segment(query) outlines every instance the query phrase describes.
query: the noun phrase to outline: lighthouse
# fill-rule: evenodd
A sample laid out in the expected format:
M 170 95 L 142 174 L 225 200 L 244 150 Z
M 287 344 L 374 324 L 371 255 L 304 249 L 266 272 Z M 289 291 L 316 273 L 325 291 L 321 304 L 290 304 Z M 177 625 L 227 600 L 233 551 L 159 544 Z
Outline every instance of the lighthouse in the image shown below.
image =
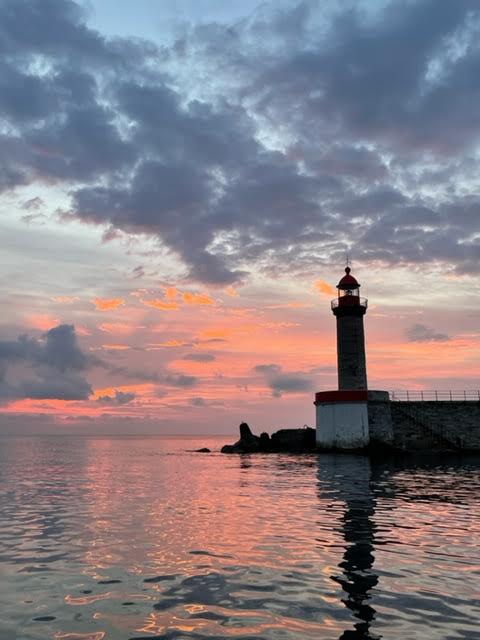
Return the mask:
M 331 304 L 332 311 L 336 318 L 337 332 L 337 350 L 338 390 L 367 390 L 367 381 L 364 328 L 363 319 L 367 309 L 368 302 L 365 298 L 361 298 L 359 293 L 360 285 L 351 274 L 351 269 L 347 265 L 344 275 L 337 285 L 338 293 L 338 298 L 333 300 Z
M 344 275 L 337 284 L 338 296 L 331 303 L 331 309 L 336 319 L 337 349 L 338 390 L 318 392 L 315 397 L 316 413 L 316 440 L 318 448 L 329 449 L 359 449 L 369 445 L 369 421 L 367 379 L 365 347 L 364 320 L 368 304 L 365 298 L 360 297 L 360 284 L 351 273 L 350 266 L 346 266 Z

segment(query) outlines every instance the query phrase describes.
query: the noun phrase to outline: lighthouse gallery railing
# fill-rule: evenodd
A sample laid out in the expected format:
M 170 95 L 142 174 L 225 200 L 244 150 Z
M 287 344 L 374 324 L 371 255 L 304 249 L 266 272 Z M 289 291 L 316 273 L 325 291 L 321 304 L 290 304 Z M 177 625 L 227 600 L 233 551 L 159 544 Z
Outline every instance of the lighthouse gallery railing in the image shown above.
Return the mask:
M 351 295 L 353 296 L 341 296 L 340 298 L 336 298 L 331 301 L 331 307 L 332 309 L 336 308 L 340 305 L 345 306 L 362 306 L 366 308 L 368 307 L 368 299 L 361 297 Z

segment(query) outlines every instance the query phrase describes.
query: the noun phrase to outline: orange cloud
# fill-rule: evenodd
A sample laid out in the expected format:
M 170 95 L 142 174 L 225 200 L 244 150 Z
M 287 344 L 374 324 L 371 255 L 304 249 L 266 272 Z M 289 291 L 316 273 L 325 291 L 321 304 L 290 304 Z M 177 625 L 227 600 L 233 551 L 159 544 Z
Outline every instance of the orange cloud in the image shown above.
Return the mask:
M 28 326 L 29 326 L 42 331 L 47 331 L 52 328 L 60 324 L 60 320 L 48 314 L 35 314 L 37 315 L 30 316 L 27 320 Z
M 264 322 L 266 323 L 261 323 L 259 326 L 269 329 L 274 329 L 285 328 L 296 327 L 301 326 L 300 323 L 292 322 Z
M 209 296 L 205 294 L 193 294 L 188 292 L 184 292 L 182 296 L 183 300 L 186 304 L 199 305 L 211 305 L 215 304 L 213 299 Z
M 125 304 L 125 301 L 121 298 L 103 299 L 105 298 L 95 298 L 92 302 L 95 306 L 97 310 L 105 311 L 109 310 L 113 310 Z
M 165 298 L 169 300 L 172 300 L 176 298 L 179 292 L 178 291 L 175 287 L 167 287 L 165 291 Z
M 328 283 L 327 282 L 320 279 L 314 283 L 315 288 L 321 293 L 325 295 L 334 296 L 337 294 L 336 290 Z
M 53 299 L 56 302 L 64 304 L 71 304 L 80 299 L 76 296 L 54 296 Z
M 232 297 L 238 297 L 239 295 L 238 291 L 232 286 L 231 285 L 224 289 L 224 293 L 229 296 Z
M 77 335 L 82 336 L 90 336 L 91 334 L 90 330 L 86 327 L 85 326 L 76 324 L 75 327 Z
M 175 302 L 167 302 L 163 300 L 159 299 L 154 299 L 146 300 L 142 299 L 141 302 L 145 305 L 159 310 L 170 311 L 174 311 L 178 310 L 178 304 Z
M 147 347 L 151 349 L 162 348 L 179 347 L 186 346 L 190 344 L 189 342 L 181 341 L 173 339 L 174 340 L 171 340 L 159 343 L 148 343 Z
M 120 344 L 103 344 L 102 347 L 103 349 L 114 350 L 126 350 L 130 348 L 128 345 Z
M 132 324 L 117 322 L 110 323 L 103 323 L 99 325 L 99 329 L 104 332 L 125 335 L 129 335 L 135 332 L 140 328 L 143 328 Z
M 78 403 L 70 401 L 49 399 L 48 401 L 41 401 L 27 398 L 25 399 L 12 401 L 8 406 L 2 407 L 2 410 L 9 413 L 31 413 L 46 412 L 54 414 L 61 412 L 67 411 L 72 414 L 77 412 Z M 79 409 L 80 413 L 84 411 L 83 409 Z
M 205 339 L 224 339 L 231 335 L 231 331 L 224 329 L 207 329 L 200 334 L 200 338 Z
M 277 309 L 298 308 L 306 308 L 314 306 L 311 304 L 300 302 L 290 302 L 288 303 L 281 304 L 275 305 L 269 305 L 264 308 L 276 310 Z

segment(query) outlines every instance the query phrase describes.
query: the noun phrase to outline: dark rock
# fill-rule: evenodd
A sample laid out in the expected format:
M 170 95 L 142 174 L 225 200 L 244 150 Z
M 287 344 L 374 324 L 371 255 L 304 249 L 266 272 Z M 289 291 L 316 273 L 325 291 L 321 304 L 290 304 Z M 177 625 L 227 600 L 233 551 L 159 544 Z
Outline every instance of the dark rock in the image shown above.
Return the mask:
M 314 450 L 316 446 L 316 436 L 315 429 L 307 427 L 300 429 L 282 429 L 274 433 L 271 438 L 274 449 L 282 451 L 303 451 Z
M 203 448 L 202 448 L 195 450 L 195 452 L 202 453 L 211 453 L 211 450 L 209 448 L 205 447 Z
M 316 438 L 315 429 L 307 427 L 300 429 L 283 429 L 276 432 L 270 437 L 266 432 L 262 433 L 260 437 L 254 435 L 247 423 L 240 424 L 240 438 L 234 445 L 224 445 L 221 450 L 222 453 L 243 453 L 266 452 L 288 452 L 311 451 L 315 450 L 316 446 Z
M 258 452 L 260 449 L 260 438 L 252 434 L 251 430 L 248 424 L 244 422 L 240 424 L 240 438 L 234 445 L 225 445 L 221 450 L 222 453 L 245 453 Z
M 260 436 L 260 442 L 259 442 L 261 450 L 266 450 L 270 449 L 271 445 L 271 442 L 269 434 L 265 432 L 262 432 Z
M 221 449 L 221 453 L 238 453 L 239 451 L 235 449 L 235 445 L 224 445 Z
M 240 433 L 240 439 L 243 440 L 247 440 L 253 436 L 253 435 L 250 428 L 248 424 L 244 422 L 242 422 L 239 427 Z
M 251 430 L 248 424 L 243 422 L 241 423 L 239 428 L 240 432 L 240 439 L 237 444 L 238 444 L 243 448 L 248 451 L 255 451 L 259 449 L 260 445 L 260 438 L 254 435 Z

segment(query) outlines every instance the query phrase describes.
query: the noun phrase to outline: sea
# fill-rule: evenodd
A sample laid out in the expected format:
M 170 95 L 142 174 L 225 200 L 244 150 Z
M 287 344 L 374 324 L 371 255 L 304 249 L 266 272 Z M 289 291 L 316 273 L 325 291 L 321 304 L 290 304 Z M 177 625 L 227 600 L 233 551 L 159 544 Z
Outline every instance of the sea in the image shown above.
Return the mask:
M 479 456 L 371 458 L 361 455 L 333 454 L 290 454 L 225 455 L 219 452 L 221 445 L 236 437 L 5 437 L 0 438 L 0 640 L 135 640 L 139 639 L 332 640 L 451 640 L 480 638 L 480 460 Z M 195 449 L 208 446 L 212 453 L 195 453 Z

